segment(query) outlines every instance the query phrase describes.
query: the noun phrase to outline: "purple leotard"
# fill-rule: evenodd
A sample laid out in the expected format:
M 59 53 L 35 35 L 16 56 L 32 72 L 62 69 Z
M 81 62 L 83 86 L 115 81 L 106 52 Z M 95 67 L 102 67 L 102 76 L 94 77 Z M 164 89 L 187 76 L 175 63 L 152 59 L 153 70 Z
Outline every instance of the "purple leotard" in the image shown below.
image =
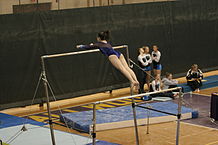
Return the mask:
M 111 45 L 112 44 L 100 42 L 98 42 L 92 45 L 81 45 L 80 48 L 89 49 L 99 49 L 102 53 L 103 54 L 107 56 L 114 55 L 115 55 L 119 58 L 121 54 L 120 52 L 113 49 Z

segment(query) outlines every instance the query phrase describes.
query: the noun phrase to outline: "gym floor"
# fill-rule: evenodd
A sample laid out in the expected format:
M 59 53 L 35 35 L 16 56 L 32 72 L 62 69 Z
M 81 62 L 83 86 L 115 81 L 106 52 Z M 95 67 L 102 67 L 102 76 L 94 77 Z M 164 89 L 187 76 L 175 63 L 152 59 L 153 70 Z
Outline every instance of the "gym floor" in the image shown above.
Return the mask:
M 196 119 L 185 120 L 181 122 L 180 139 L 180 145 L 218 145 L 218 124 L 212 123 L 209 118 L 209 110 L 200 110 L 205 107 L 200 105 L 198 108 L 193 107 L 199 111 L 200 116 Z M 139 126 L 139 132 L 140 144 L 145 145 L 175 145 L 176 125 L 176 121 L 170 122 L 150 125 L 149 130 L 149 134 L 147 134 L 147 126 Z M 97 139 L 103 140 L 124 145 L 131 145 L 135 144 L 135 140 L 134 127 L 130 127 L 128 128 L 116 129 L 97 132 Z M 210 94 L 217 91 L 218 87 L 207 89 L 201 91 L 200 94 L 195 94 L 192 96 L 194 99 L 194 95 L 197 97 L 207 97 L 207 100 L 210 101 L 210 96 L 204 94 Z M 68 131 L 65 127 L 55 124 L 55 128 L 59 130 Z M 88 136 L 88 134 L 83 133 L 73 130 L 70 132 L 86 136 Z M 208 112 L 206 116 L 204 112 Z M 206 127 L 210 125 L 212 127 Z M 208 102 L 206 100 L 205 104 Z
M 193 119 L 185 120 L 181 122 L 180 139 L 180 145 L 218 145 L 218 122 L 211 122 L 209 117 L 210 107 L 210 97 L 212 92 L 217 92 L 218 86 L 213 88 L 205 89 L 200 91 L 200 93 L 189 96 L 189 94 L 184 96 L 185 103 L 183 105 L 190 107 L 199 111 L 199 118 Z M 89 102 L 99 100 L 118 97 L 127 96 L 129 92 L 128 88 L 123 89 L 114 90 L 112 94 L 108 93 L 100 93 L 92 95 L 86 96 L 85 95 L 85 99 L 81 97 L 77 98 L 59 101 L 51 103 L 52 110 L 52 116 L 55 122 L 54 127 L 55 129 L 70 132 L 84 136 L 89 136 L 89 134 L 79 132 L 71 129 L 67 129 L 64 125 L 59 122 L 59 117 L 56 113 L 59 107 L 65 112 L 74 112 L 82 110 L 90 110 L 92 106 L 86 105 L 81 105 Z M 149 130 L 149 134 L 146 133 L 147 126 L 139 126 L 139 132 L 140 144 L 145 145 L 171 145 L 175 144 L 176 126 L 176 121 L 170 122 L 150 125 Z M 97 132 L 97 139 L 120 144 L 127 145 L 131 145 L 135 144 L 135 139 L 134 130 L 133 126 L 128 128 L 116 129 Z M 40 107 L 37 105 L 32 106 L 28 106 L 24 108 L 16 108 L 0 111 L 3 113 L 14 115 L 22 117 L 28 117 L 28 118 L 43 122 L 48 120 L 46 111 L 46 107 Z M 121 105 L 126 105 L 131 103 L 131 101 L 127 99 L 128 100 L 117 102 L 118 103 L 111 102 L 104 104 L 97 109 L 100 109 L 115 107 Z M 218 74 L 217 71 L 205 75 L 211 75 Z M 185 78 L 180 78 L 180 83 Z M 73 107 L 79 105 L 79 107 Z M 136 101 L 140 101 L 139 99 Z

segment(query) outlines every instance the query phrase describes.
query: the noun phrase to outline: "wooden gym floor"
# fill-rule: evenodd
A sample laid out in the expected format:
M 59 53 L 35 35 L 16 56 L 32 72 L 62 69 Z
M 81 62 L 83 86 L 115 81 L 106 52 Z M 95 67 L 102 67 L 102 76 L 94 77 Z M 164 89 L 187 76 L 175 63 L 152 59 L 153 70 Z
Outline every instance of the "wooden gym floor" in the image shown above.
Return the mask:
M 180 139 L 180 145 L 218 145 L 218 129 L 206 127 L 201 125 L 197 125 L 189 123 L 183 121 L 181 122 Z M 174 122 L 169 122 L 165 123 L 157 124 L 150 125 L 149 130 L 149 134 L 146 133 L 148 127 L 144 126 L 139 126 L 139 132 L 140 144 L 143 145 L 175 145 L 176 125 L 176 121 L 172 121 Z M 133 145 L 135 144 L 135 140 L 134 127 L 130 127 L 128 128 L 116 129 L 97 132 L 97 139 L 124 145 Z M 218 87 L 207 89 L 201 91 L 200 93 L 206 94 L 204 93 L 206 93 L 210 94 L 217 91 Z M 69 131 L 69 130 L 64 127 L 59 125 L 55 125 L 55 129 L 66 131 Z M 88 134 L 79 132 L 71 129 L 70 132 L 78 134 L 85 136 L 89 136 Z M 195 119 L 190 119 L 194 122 L 195 122 Z

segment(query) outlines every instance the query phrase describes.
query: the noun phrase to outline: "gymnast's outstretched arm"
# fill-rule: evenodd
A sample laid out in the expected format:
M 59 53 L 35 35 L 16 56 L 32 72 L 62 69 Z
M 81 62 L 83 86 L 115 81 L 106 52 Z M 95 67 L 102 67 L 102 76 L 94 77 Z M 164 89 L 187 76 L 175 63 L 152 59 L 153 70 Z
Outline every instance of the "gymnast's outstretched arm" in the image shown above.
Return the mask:
M 91 45 L 77 45 L 76 48 L 79 48 L 88 50 L 95 49 L 99 49 L 99 47 L 98 46 L 94 44 L 89 44 Z

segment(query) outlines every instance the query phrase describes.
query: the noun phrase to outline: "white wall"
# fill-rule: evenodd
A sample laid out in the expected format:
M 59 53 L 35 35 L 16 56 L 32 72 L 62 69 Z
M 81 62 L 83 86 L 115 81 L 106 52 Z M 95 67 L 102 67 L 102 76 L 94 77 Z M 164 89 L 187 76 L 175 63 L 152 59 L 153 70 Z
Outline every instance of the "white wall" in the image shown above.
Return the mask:
M 0 14 L 4 14 L 13 13 L 12 6 L 12 5 L 16 5 L 19 4 L 19 1 L 13 0 L 0 0 Z
M 164 1 L 168 1 L 169 0 L 59 0 L 59 5 L 60 9 L 68 9 L 86 7 L 91 6 L 89 7 L 96 6 L 107 6 L 109 1 L 110 5 L 119 5 L 123 4 L 123 1 L 125 1 L 125 4 L 137 3 L 152 2 Z M 13 5 L 17 5 L 19 4 L 19 0 L 0 0 L 0 14 L 9 14 L 13 13 Z M 40 4 L 41 3 L 50 2 L 52 3 L 52 10 L 57 10 L 58 8 L 58 3 L 55 1 L 57 0 L 38 0 Z M 34 1 L 36 2 L 32 2 L 32 0 L 20 0 L 21 4 L 27 4 L 36 3 L 37 0 Z
M 9 14 L 13 13 L 13 5 L 19 5 L 19 0 L 0 0 L 0 14 Z M 20 0 L 21 4 L 28 4 L 35 3 L 37 2 L 33 2 L 30 0 Z M 51 2 L 54 0 L 39 0 L 40 3 Z

